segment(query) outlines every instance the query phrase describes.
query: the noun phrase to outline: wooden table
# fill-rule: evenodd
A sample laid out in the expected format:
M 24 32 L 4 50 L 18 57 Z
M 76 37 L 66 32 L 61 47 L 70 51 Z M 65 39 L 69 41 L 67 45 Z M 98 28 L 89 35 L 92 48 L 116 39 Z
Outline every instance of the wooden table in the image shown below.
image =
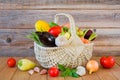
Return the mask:
M 0 80 L 120 80 L 120 57 L 114 57 L 116 58 L 116 62 L 115 66 L 111 69 L 105 69 L 100 66 L 99 72 L 98 70 L 97 72 L 90 75 L 88 74 L 82 77 L 77 78 L 67 77 L 63 78 L 65 77 L 59 77 L 61 76 L 53 78 L 48 75 L 41 75 L 38 73 L 34 73 L 33 75 L 29 75 L 27 71 L 23 72 L 18 69 L 17 67 L 11 68 L 8 67 L 6 63 L 6 62 L 8 58 L 9 57 L 0 57 Z M 31 59 L 31 60 L 36 62 L 37 63 L 35 59 L 36 58 L 30 57 L 26 57 L 30 59 Z M 92 58 L 98 60 L 101 58 L 99 57 L 94 57 Z M 18 59 L 22 58 L 24 57 L 15 57 L 16 60 L 20 60 Z

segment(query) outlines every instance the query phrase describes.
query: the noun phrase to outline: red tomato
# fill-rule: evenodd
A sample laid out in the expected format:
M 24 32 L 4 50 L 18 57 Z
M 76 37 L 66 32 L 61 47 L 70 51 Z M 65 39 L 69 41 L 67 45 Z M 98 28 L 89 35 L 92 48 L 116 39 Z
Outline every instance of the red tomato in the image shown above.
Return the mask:
M 51 28 L 50 27 L 49 33 L 50 33 L 55 37 L 56 37 L 60 34 L 58 33 L 61 33 L 61 27 L 60 26 L 56 26 Z
M 100 63 L 104 68 L 112 68 L 114 66 L 115 62 L 115 61 L 114 57 L 110 56 L 107 57 L 103 56 L 102 58 L 101 56 Z
M 9 58 L 7 61 L 7 65 L 10 67 L 14 67 L 16 64 L 16 60 L 13 58 Z
M 55 77 L 59 75 L 59 71 L 58 68 L 54 67 L 53 67 L 49 69 L 48 72 L 51 77 Z

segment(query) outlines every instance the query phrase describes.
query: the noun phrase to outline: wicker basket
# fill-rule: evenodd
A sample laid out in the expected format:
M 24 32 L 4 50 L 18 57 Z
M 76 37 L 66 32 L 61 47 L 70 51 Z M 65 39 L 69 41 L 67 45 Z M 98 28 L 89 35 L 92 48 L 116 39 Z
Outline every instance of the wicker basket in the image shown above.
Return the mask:
M 66 67 L 70 67 L 72 68 L 76 67 L 80 65 L 83 65 L 83 67 L 92 56 L 93 47 L 93 43 L 87 44 L 83 44 L 83 43 L 80 38 L 76 35 L 76 32 L 74 20 L 72 16 L 68 14 L 62 13 L 60 13 L 55 15 L 55 19 L 54 22 L 57 23 L 58 23 L 59 16 L 63 15 L 64 16 L 68 17 L 70 23 L 70 27 L 71 35 L 70 39 L 72 42 L 69 46 L 61 47 L 43 47 L 34 42 L 34 48 L 35 56 L 38 61 L 41 65 L 42 66 L 45 68 L 49 68 L 58 64 L 62 64 L 66 66 Z

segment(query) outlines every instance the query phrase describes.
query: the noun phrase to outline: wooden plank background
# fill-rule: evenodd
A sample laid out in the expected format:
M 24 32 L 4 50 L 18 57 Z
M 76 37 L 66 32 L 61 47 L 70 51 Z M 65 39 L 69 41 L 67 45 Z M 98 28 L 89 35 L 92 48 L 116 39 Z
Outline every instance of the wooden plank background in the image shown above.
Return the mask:
M 93 55 L 97 56 L 106 55 L 111 55 L 118 56 L 120 52 L 120 5 L 120 0 L 0 0 L 0 56 L 34 56 L 33 46 L 33 42 L 25 37 L 32 31 L 34 31 L 34 24 L 38 19 L 42 19 L 48 21 L 53 21 L 54 17 L 55 14 L 60 13 L 67 13 L 71 14 L 74 18 L 76 23 L 79 27 L 83 29 L 87 28 L 95 30 L 98 35 L 98 36 L 94 42 L 94 44 L 95 42 Z M 60 24 L 67 22 L 67 19 L 63 17 L 61 17 L 60 20 Z

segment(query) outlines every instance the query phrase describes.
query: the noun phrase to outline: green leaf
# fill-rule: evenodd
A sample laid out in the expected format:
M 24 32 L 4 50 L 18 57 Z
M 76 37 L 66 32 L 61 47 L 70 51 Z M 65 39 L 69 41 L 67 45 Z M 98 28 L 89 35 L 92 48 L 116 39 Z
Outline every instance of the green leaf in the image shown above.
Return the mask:
M 25 36 L 28 38 L 34 41 L 38 44 L 42 46 L 44 45 L 40 42 L 39 37 L 35 32 L 32 32 L 31 35 Z
M 34 32 L 32 34 L 37 41 L 40 42 L 38 35 Z
M 65 33 L 64 28 L 61 28 L 61 35 L 64 35 Z
M 83 32 L 83 38 L 85 36 L 89 29 L 85 29 Z
M 59 25 L 53 22 L 51 22 L 49 23 L 50 27 L 58 26 Z
M 70 72 L 71 72 L 70 68 L 66 68 L 66 70 L 60 75 L 64 77 L 69 76 Z
M 36 42 L 38 42 L 38 40 L 36 40 L 36 37 L 35 39 L 33 34 L 30 35 L 27 35 L 26 37 Z
M 72 73 L 72 77 L 78 78 L 80 76 L 76 73 L 77 69 L 76 68 L 71 70 Z
M 96 33 L 92 33 L 88 40 L 92 41 L 93 39 L 97 37 L 97 34 Z
M 33 36 L 31 35 L 27 35 L 26 37 L 30 39 L 35 40 Z
M 66 31 L 67 33 L 69 29 L 66 27 L 62 27 L 61 30 L 61 34 L 59 35 L 65 35 Z
M 34 37 L 37 41 L 38 44 L 42 46 L 43 46 L 42 42 L 39 40 L 39 36 L 34 32 L 33 33 Z
M 64 77 L 69 76 L 77 78 L 80 76 L 76 73 L 77 69 L 75 67 L 74 69 L 66 68 L 62 65 L 60 64 L 58 64 L 58 67 L 61 71 L 61 76 Z
M 74 73 L 72 73 L 72 77 L 78 78 L 79 76 L 76 72 Z
M 69 28 L 67 27 L 63 27 L 63 30 L 66 32 L 68 32 Z
M 65 71 L 66 70 L 64 66 L 60 64 L 58 64 L 58 69 L 59 67 L 60 71 Z
M 69 76 L 72 76 L 72 72 L 71 73 L 70 71 Z
M 77 69 L 72 69 L 71 71 L 72 73 L 76 73 Z
M 62 77 L 66 77 L 67 76 L 66 72 L 62 72 L 61 75 Z

